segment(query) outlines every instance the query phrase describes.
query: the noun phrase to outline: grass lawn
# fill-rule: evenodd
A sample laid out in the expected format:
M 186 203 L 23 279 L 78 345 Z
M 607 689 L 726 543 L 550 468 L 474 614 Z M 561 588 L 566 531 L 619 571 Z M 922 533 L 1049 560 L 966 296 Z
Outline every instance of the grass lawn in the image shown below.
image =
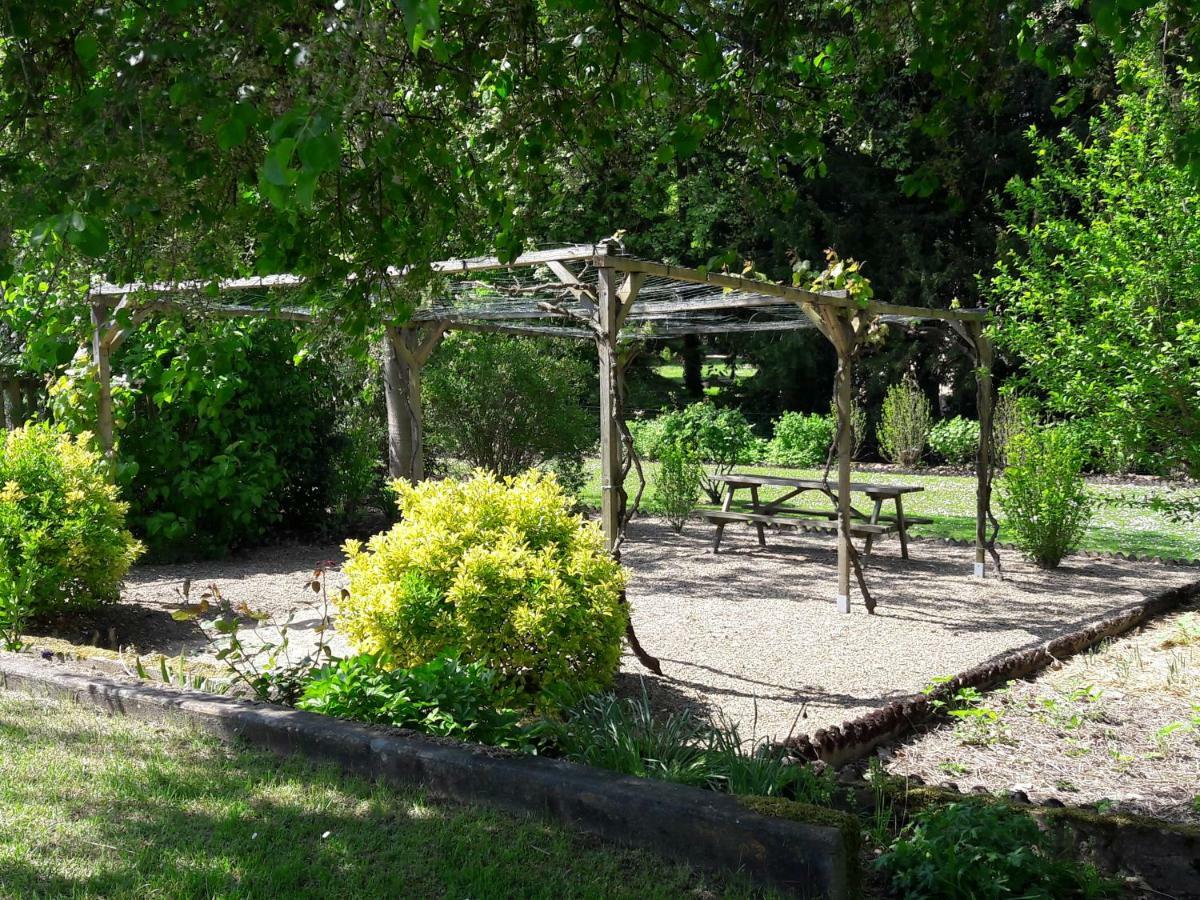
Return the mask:
M 623 897 L 752 896 L 748 885 L 738 878 L 717 879 L 640 852 L 619 849 L 536 822 L 476 809 L 430 803 L 418 791 L 400 792 L 305 763 L 234 747 L 183 728 L 144 724 L 71 705 L 0 692 L 0 894 L 6 897 L 472 897 Z
M 1119 485 L 1093 484 L 1089 489 L 1100 501 L 1094 518 L 1084 537 L 1081 550 L 1115 551 L 1180 559 L 1200 558 L 1200 524 L 1181 525 L 1170 521 L 1155 511 L 1121 502 L 1122 496 L 1151 494 L 1164 488 L 1150 486 L 1133 488 Z M 975 531 L 975 477 L 935 475 L 897 475 L 869 472 L 855 478 L 880 483 L 919 484 L 925 491 L 904 497 L 905 513 L 933 518 L 932 525 L 912 526 L 911 534 L 974 540 Z M 822 471 L 813 469 L 791 469 L 763 466 L 737 466 L 739 472 L 819 479 Z M 588 471 L 590 478 L 584 490 L 583 501 L 590 506 L 599 506 L 599 474 L 597 461 L 591 459 Z M 655 462 L 643 461 L 647 481 L 652 482 L 657 466 Z M 642 507 L 651 512 L 655 509 L 649 483 Z M 1001 540 L 1007 540 L 1002 514 L 997 503 L 993 503 L 994 511 L 1001 523 Z M 764 489 L 761 494 L 764 500 L 779 495 L 777 489 Z M 820 497 L 806 494 L 810 502 L 820 502 Z

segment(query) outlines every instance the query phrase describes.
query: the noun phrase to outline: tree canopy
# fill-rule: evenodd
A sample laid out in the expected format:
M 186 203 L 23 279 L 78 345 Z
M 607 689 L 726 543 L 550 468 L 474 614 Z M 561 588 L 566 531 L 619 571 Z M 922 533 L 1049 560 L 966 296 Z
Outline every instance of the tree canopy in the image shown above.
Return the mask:
M 73 256 L 110 279 L 298 271 L 326 285 L 357 273 L 351 307 L 362 307 L 385 267 L 489 248 L 513 255 L 527 238 L 546 238 L 543 222 L 566 214 L 572 193 L 603 185 L 612 159 L 632 153 L 649 169 L 687 177 L 690 160 L 720 161 L 713 189 L 750 191 L 777 204 L 796 200 L 795 177 L 822 177 L 847 153 L 895 173 L 903 196 L 945 195 L 950 210 L 976 200 L 970 135 L 959 127 L 966 117 L 999 117 L 1027 90 L 1039 95 L 1037 107 L 1070 111 L 1113 84 L 1113 53 L 1150 32 L 1160 42 L 1165 67 L 1190 68 L 1199 31 L 1191 0 L 1093 0 L 1085 5 L 963 0 L 697 3 L 577 0 L 485 4 L 476 0 L 371 0 L 244 2 L 225 0 L 96 3 L 65 0 L 29 4 L 7 1 L 0 16 L 0 213 L 7 266 L 33 250 L 41 262 Z M 1200 168 L 1198 133 L 1180 133 L 1173 152 Z M 720 231 L 703 235 L 692 252 L 725 249 Z M 625 213 L 609 199 L 601 213 Z

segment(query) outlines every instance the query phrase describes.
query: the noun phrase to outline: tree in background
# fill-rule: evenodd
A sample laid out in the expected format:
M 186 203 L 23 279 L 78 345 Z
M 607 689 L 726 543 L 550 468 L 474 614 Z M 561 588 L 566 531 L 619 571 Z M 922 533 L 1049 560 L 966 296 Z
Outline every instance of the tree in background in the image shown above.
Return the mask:
M 446 338 L 432 357 L 426 370 L 423 391 L 429 445 L 433 449 L 502 476 L 514 476 L 532 466 L 562 466 L 577 461 L 594 444 L 598 430 L 595 413 L 587 407 L 590 367 L 570 348 L 555 340 L 487 334 L 455 333 Z
M 1179 163 L 1178 138 L 1200 124 L 1197 76 L 1178 72 L 1176 89 L 1166 89 L 1156 54 L 1123 60 L 1119 73 L 1129 91 L 1100 110 L 1083 137 L 1066 128 L 1056 137 L 1030 134 L 1040 162 L 1038 175 L 1010 183 L 1009 245 L 990 287 L 1002 310 L 1002 343 L 1023 365 L 1026 382 L 1055 414 L 1080 420 L 1093 435 L 1103 435 L 1107 445 L 1095 449 L 1101 455 L 1132 453 L 1141 467 L 1157 472 L 1183 466 L 1192 476 L 1200 475 L 1200 227 L 1200 188 Z

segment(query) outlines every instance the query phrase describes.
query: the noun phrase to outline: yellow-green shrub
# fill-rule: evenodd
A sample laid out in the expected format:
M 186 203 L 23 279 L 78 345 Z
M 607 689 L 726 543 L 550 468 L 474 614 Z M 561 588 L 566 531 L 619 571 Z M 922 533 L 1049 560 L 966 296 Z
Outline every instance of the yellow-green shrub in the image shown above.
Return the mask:
M 12 618 L 53 614 L 118 599 L 122 579 L 142 548 L 125 527 L 126 504 L 120 501 L 102 458 L 87 446 L 87 437 L 75 438 L 42 425 L 30 425 L 8 433 L 0 441 L 0 591 Z
M 504 480 L 479 470 L 468 480 L 396 484 L 403 521 L 363 545 L 356 541 L 347 542 L 349 595 L 339 606 L 339 628 L 361 652 L 388 654 L 397 665 L 414 666 L 456 649 L 465 660 L 482 662 L 534 692 L 559 684 L 590 692 L 609 684 L 617 668 L 628 617 L 619 595 L 626 581 L 621 567 L 607 554 L 599 529 L 571 511 L 572 503 L 552 476 L 533 471 Z

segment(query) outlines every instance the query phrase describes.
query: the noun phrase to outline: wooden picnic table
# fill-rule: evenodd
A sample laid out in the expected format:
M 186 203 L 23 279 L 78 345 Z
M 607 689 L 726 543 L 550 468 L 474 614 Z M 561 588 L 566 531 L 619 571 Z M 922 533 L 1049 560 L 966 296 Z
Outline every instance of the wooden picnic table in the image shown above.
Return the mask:
M 837 508 L 797 508 L 790 503 L 806 492 L 815 491 L 836 505 L 836 486 L 819 479 L 812 479 L 732 473 L 714 477 L 726 486 L 722 510 L 704 512 L 703 517 L 717 527 L 712 550 L 718 553 L 725 525 L 740 521 L 755 525 L 760 546 L 766 546 L 765 528 L 772 527 L 837 533 Z M 903 495 L 923 491 L 923 486 L 850 482 L 850 492 L 864 494 L 873 504 L 871 512 L 866 514 L 851 506 L 851 535 L 865 538 L 864 553 L 869 554 L 875 537 L 896 531 L 900 539 L 902 558 L 908 559 L 907 529 L 910 524 L 929 524 L 932 519 L 905 515 L 903 504 Z M 779 487 L 785 489 L 780 496 L 765 502 L 759 497 L 761 487 Z M 748 508 L 735 504 L 735 495 L 742 490 L 749 490 L 750 500 Z M 889 500 L 894 506 L 894 513 L 884 514 L 883 507 Z

